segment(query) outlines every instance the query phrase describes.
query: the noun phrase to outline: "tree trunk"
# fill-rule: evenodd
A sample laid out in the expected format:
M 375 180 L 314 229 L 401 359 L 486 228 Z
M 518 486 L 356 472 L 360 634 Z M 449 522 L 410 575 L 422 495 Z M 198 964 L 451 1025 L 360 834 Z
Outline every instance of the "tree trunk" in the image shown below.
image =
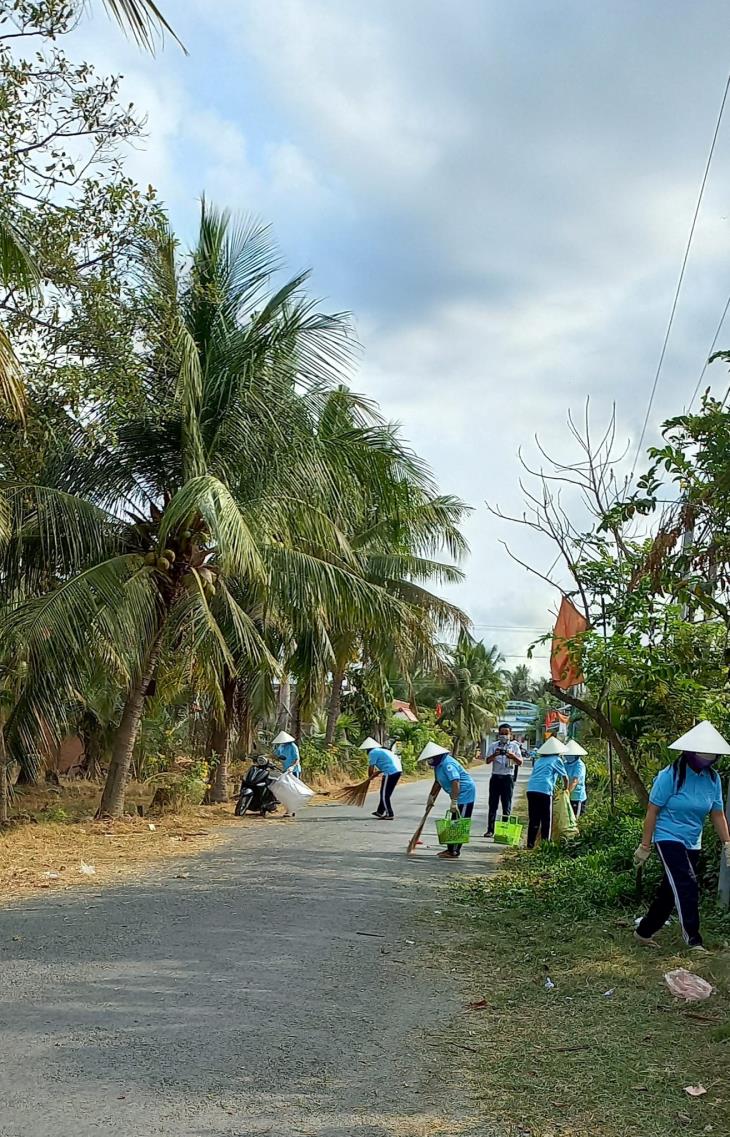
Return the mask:
M 110 765 L 97 814 L 97 818 L 118 818 L 123 815 L 125 793 L 134 748 L 143 714 L 145 694 L 156 669 L 160 651 L 161 631 L 151 647 L 141 676 L 132 687 L 128 695 L 113 742 Z
M 4 733 L 2 725 L 0 723 L 0 825 L 5 825 L 8 821 L 9 786 L 8 785 L 8 766 L 4 738 Z
M 336 665 L 333 675 L 331 692 L 329 701 L 325 740 L 325 747 L 330 748 L 334 742 L 337 723 L 340 714 L 342 690 L 342 685 L 345 674 L 346 667 Z
M 598 707 L 593 706 L 585 701 L 558 688 L 553 685 L 553 693 L 560 698 L 585 714 L 594 721 L 599 728 L 604 739 L 612 744 L 631 788 L 643 806 L 647 806 L 649 801 L 648 791 L 633 763 L 623 741 L 604 712 Z
M 277 733 L 283 730 L 289 732 L 291 717 L 291 685 L 290 674 L 286 672 L 281 679 L 278 691 L 277 700 L 277 708 L 276 729 Z
M 217 759 L 207 800 L 209 804 L 220 804 L 228 801 L 228 773 L 235 692 L 236 688 L 236 680 L 229 676 L 223 687 L 224 709 L 223 723 L 216 722 L 211 733 L 211 749 L 215 754 Z

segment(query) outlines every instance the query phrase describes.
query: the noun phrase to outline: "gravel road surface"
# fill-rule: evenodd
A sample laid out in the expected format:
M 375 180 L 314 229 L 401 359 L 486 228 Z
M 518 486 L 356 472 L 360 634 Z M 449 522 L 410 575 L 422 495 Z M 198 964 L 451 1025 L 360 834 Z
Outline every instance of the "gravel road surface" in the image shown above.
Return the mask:
M 456 863 L 438 861 L 433 822 L 426 831 L 427 848 L 408 858 L 403 850 L 422 813 L 427 784 L 402 785 L 395 794 L 396 822 L 378 822 L 365 811 L 330 806 L 308 810 L 294 821 L 267 820 L 231 829 L 230 839 L 216 850 L 171 867 L 169 863 L 140 882 L 102 890 L 81 888 L 0 909 L 0 1133 L 5 1137 L 152 1137 L 246 1137 L 263 1134 L 323 1137 L 409 1137 L 485 1133 L 458 1100 L 442 1052 L 435 1046 L 440 1026 L 465 1000 L 458 959 L 449 954 L 445 883 L 455 873 L 491 871 L 499 851 L 479 837 Z M 486 794 L 485 771 L 481 771 L 475 834 L 483 832 Z

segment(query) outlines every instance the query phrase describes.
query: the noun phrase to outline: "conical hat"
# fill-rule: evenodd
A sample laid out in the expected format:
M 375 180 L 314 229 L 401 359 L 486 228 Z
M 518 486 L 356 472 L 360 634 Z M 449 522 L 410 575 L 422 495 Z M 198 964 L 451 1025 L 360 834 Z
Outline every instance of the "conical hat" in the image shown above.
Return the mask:
M 563 754 L 565 750 L 565 746 L 560 740 L 553 736 L 546 740 L 541 747 L 537 750 L 538 755 L 559 755 Z
M 361 743 L 359 748 L 365 750 L 369 750 L 378 748 L 382 745 L 371 737 L 368 737 Z
M 563 753 L 569 756 L 583 756 L 587 754 L 587 752 L 575 739 L 571 739 L 565 746 Z
M 272 745 L 277 745 L 295 742 L 295 739 L 285 731 L 281 730 L 272 741 Z
M 730 745 L 710 722 L 706 720 L 701 722 L 672 743 L 669 748 L 673 750 L 719 755 L 724 754 L 730 754 Z
M 449 749 L 433 742 L 428 742 L 423 749 L 417 760 L 419 762 L 444 755 L 449 753 Z

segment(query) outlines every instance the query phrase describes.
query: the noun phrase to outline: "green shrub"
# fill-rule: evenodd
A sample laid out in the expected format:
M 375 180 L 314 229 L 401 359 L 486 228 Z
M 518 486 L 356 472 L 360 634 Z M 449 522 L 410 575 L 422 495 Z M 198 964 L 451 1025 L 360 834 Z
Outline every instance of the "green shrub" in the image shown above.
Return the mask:
M 581 821 L 581 836 L 564 844 L 544 843 L 534 850 L 517 849 L 506 856 L 503 871 L 493 878 L 476 878 L 456 883 L 462 899 L 470 903 L 491 908 L 517 908 L 543 915 L 561 915 L 574 919 L 585 919 L 616 910 L 633 915 L 645 908 L 659 883 L 661 868 L 658 856 L 651 857 L 643 871 L 640 896 L 633 854 L 641 838 L 643 811 L 635 802 L 628 799 L 614 815 L 604 806 L 597 807 Z M 719 845 L 709 826 L 704 838 L 698 875 L 708 918 L 716 931 L 728 930 L 730 917 L 719 914 L 715 902 L 719 861 Z

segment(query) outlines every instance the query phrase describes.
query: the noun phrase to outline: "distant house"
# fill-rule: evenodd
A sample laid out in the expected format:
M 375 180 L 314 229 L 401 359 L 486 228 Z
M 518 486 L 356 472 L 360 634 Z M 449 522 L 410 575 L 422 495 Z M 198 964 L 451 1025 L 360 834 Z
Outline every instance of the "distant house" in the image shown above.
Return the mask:
M 393 700 L 392 709 L 394 717 L 410 722 L 414 723 L 418 721 L 418 717 L 409 703 L 399 700 Z

